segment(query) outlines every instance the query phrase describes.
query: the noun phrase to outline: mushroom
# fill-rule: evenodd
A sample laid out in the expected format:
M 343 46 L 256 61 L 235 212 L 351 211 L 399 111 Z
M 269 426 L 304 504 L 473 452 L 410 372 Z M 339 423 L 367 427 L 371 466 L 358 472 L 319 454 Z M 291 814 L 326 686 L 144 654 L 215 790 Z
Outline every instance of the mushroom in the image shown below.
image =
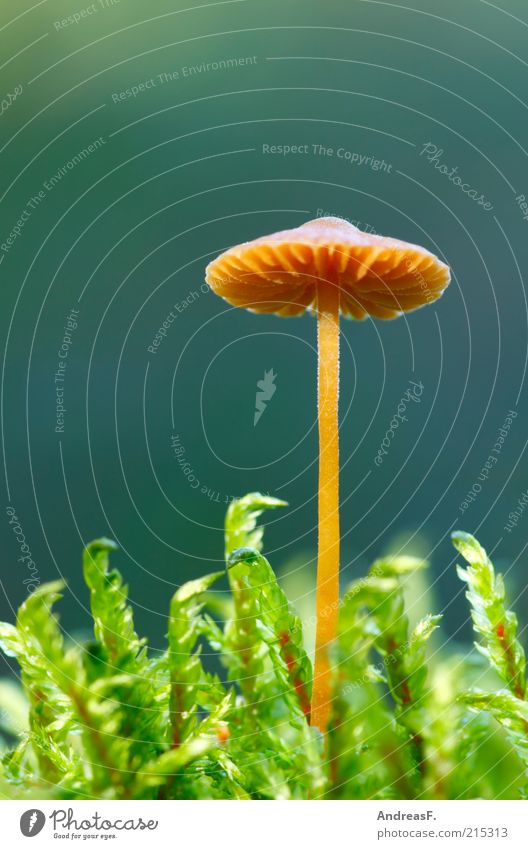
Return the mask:
M 297 316 L 309 308 L 318 316 L 318 404 L 319 450 L 317 606 L 317 623 L 311 722 L 325 732 L 331 708 L 331 675 L 327 649 L 336 636 L 339 601 L 339 465 L 338 442 L 339 334 L 339 314 L 359 320 L 371 316 L 381 319 L 391 319 L 439 298 L 450 281 L 449 268 L 434 255 L 422 247 L 394 239 L 363 232 L 342 218 L 326 217 L 307 222 L 298 228 L 282 231 L 230 248 L 209 264 L 206 271 L 206 280 L 212 290 L 232 305 L 261 313 L 275 313 L 282 316 Z

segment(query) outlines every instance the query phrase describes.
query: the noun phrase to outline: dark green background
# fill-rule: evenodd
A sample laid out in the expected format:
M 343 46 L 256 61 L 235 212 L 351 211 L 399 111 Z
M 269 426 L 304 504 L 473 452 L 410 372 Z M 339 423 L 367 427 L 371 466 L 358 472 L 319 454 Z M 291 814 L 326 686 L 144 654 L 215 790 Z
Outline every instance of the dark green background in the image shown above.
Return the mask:
M 429 554 L 438 607 L 445 610 L 448 634 L 470 636 L 448 532 L 456 526 L 475 533 L 508 571 L 517 610 L 525 613 L 526 516 L 510 534 L 503 527 L 525 488 L 527 308 L 522 278 L 527 260 L 528 227 L 514 198 L 527 190 L 528 11 L 523 0 L 502 0 L 500 6 L 474 0 L 367 2 L 249 0 L 190 7 L 189 2 L 124 0 L 57 31 L 53 23 L 90 3 L 3 1 L 0 16 L 2 98 L 21 84 L 22 94 L 0 119 L 0 242 L 4 242 L 31 196 L 79 151 L 101 136 L 106 143 L 65 175 L 34 211 L 0 266 L 3 353 L 3 431 L 9 495 L 4 483 L 4 502 L 17 511 L 42 581 L 64 574 L 71 591 L 62 606 L 62 620 L 69 631 L 87 622 L 79 564 L 82 542 L 104 534 L 121 545 L 115 561 L 127 576 L 142 628 L 160 645 L 170 593 L 182 580 L 219 566 L 225 498 L 257 489 L 284 497 L 292 506 L 270 522 L 266 548 L 274 565 L 286 571 L 304 610 L 312 599 L 317 472 L 315 321 L 310 316 L 288 320 L 235 311 L 201 288 L 206 263 L 228 245 L 316 217 L 318 208 L 362 223 L 358 226 L 423 244 L 452 265 L 453 283 L 440 303 L 394 322 L 344 322 L 341 397 L 343 574 L 346 581 L 387 548 L 404 545 Z M 9 618 L 25 592 L 17 545 L 6 518 L 2 519 L 2 618 Z M 54 375 L 66 317 L 73 306 L 81 310 L 67 365 L 65 433 L 55 434 Z M 334 156 L 262 154 L 262 144 L 320 144 L 386 160 L 391 172 L 350 165 Z M 412 406 L 380 469 L 372 461 L 410 379 L 423 382 L 421 403 Z M 509 408 L 518 412 L 499 459 L 477 500 L 463 514 L 459 506 L 481 471 Z M 494 210 L 485 211 L 419 155 L 427 141 L 443 150 L 442 161 L 488 198 Z M 277 391 L 256 428 L 253 424 L 256 383 L 270 367 L 277 373 Z M 182 78 L 182 67 L 254 55 L 255 63 Z M 146 350 L 170 309 L 193 292 L 190 305 L 178 315 L 155 356 Z M 174 70 L 181 77 L 115 104 L 112 94 Z M 171 450 L 171 434 L 179 434 L 199 488 L 191 488 Z

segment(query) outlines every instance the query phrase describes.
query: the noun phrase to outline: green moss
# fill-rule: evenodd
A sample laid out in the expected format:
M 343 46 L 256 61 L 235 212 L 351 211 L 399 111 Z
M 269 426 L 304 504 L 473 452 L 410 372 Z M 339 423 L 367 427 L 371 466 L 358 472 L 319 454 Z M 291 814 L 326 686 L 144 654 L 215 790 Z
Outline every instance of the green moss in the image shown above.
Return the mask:
M 406 577 L 428 564 L 411 557 L 383 557 L 348 588 L 340 603 L 338 639 L 332 649 L 334 677 L 332 718 L 326 740 L 308 723 L 312 670 L 305 644 L 302 621 L 291 606 L 262 550 L 263 529 L 256 524 L 264 509 L 283 507 L 283 502 L 256 493 L 231 504 L 226 519 L 226 565 L 231 597 L 219 604 L 209 590 L 219 572 L 180 586 L 170 602 L 167 652 L 153 656 L 136 632 L 123 578 L 108 565 L 113 543 L 99 539 L 84 550 L 83 566 L 94 624 L 94 638 L 84 645 L 65 645 L 54 609 L 63 585 L 56 583 L 39 587 L 20 608 L 15 625 L 0 622 L 0 646 L 19 663 L 21 686 L 0 683 L 0 728 L 3 752 L 0 794 L 16 798 L 195 799 L 247 798 L 266 799 L 509 798 L 527 794 L 528 730 L 524 653 L 518 639 L 515 615 L 506 608 L 504 583 L 474 537 L 458 532 L 452 540 L 469 565 L 458 573 L 465 582 L 480 654 L 450 652 L 439 639 L 431 652 L 430 636 L 441 627 L 440 618 L 428 612 L 417 624 L 410 624 L 403 590 Z M 212 674 L 201 657 L 216 653 L 226 674 Z

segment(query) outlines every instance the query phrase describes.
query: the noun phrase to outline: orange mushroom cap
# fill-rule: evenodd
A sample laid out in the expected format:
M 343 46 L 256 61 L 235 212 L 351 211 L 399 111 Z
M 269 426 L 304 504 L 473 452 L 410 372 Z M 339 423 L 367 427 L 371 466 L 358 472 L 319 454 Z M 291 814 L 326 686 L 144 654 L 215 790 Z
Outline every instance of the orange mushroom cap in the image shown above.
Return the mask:
M 340 312 L 356 319 L 363 319 L 368 315 L 383 319 L 389 319 L 437 300 L 450 282 L 449 267 L 424 248 L 392 238 L 365 233 L 342 218 L 327 217 L 309 221 L 297 228 L 282 231 L 241 244 L 226 251 L 209 264 L 206 271 L 206 280 L 213 291 L 231 304 L 258 312 L 275 313 L 286 316 L 298 315 L 316 305 L 317 286 L 323 282 L 340 287 Z

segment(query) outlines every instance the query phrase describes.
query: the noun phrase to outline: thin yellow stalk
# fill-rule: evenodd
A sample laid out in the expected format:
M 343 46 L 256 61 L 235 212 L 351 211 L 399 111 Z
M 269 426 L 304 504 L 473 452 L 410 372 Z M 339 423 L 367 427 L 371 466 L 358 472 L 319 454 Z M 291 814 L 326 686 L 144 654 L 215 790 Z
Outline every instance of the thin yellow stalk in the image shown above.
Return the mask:
M 318 538 L 317 595 L 316 601 L 317 611 L 316 645 L 311 713 L 311 724 L 325 731 L 327 726 L 331 707 L 331 675 L 328 650 L 336 636 L 339 599 L 339 561 L 340 541 L 339 518 L 339 455 L 338 432 L 339 356 L 339 287 L 326 282 L 318 287 L 318 414 L 319 438 Z

